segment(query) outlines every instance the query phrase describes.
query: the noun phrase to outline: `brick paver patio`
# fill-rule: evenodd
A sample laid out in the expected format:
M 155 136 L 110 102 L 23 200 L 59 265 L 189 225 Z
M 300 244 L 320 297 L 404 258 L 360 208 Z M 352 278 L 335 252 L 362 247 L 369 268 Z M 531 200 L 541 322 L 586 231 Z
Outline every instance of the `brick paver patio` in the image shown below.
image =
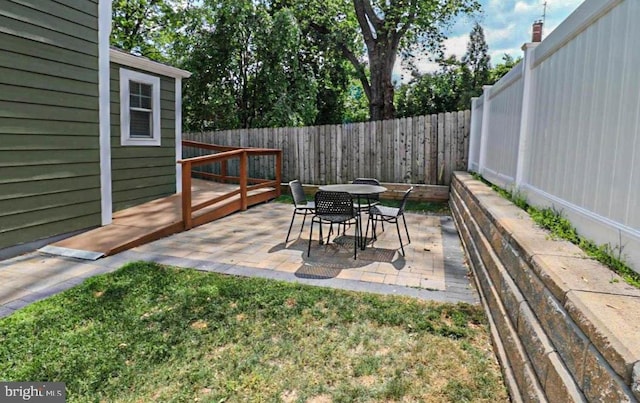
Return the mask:
M 353 227 L 324 246 L 318 243 L 316 225 L 310 256 L 306 253 L 308 241 L 310 218 L 306 222 L 304 231 L 297 237 L 302 220 L 297 216 L 289 243 L 284 243 L 292 211 L 292 205 L 270 202 L 178 234 L 167 237 L 116 255 L 93 261 L 46 255 L 36 252 L 0 262 L 0 316 L 4 316 L 27 304 L 71 287 L 91 276 L 115 270 L 129 261 L 144 260 L 182 267 L 245 276 L 256 276 L 352 290 L 404 295 L 435 301 L 479 303 L 478 296 L 470 278 L 458 235 L 450 217 L 406 213 L 412 243 L 407 244 L 406 235 L 401 227 L 407 256 L 401 256 L 396 228 L 387 224 L 383 233 L 378 228 L 378 240 L 368 245 L 365 251 L 359 251 L 357 260 L 353 259 Z

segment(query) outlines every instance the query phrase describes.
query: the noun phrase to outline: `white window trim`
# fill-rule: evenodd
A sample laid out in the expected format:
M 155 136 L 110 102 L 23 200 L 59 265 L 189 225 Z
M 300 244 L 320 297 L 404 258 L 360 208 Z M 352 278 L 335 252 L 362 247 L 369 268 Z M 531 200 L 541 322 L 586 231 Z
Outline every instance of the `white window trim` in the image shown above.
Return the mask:
M 161 138 L 160 97 L 160 78 L 158 77 L 122 68 L 119 69 L 120 88 L 120 112 L 121 146 L 161 146 Z M 130 80 L 152 86 L 152 138 L 130 138 L 130 91 L 129 84 Z

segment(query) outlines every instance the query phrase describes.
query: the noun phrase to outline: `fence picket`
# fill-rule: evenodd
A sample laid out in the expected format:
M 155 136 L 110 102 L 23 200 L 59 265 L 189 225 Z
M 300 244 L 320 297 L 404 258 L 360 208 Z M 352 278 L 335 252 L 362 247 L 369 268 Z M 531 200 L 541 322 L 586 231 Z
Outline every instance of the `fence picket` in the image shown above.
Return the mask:
M 184 133 L 183 138 L 207 143 L 247 147 L 278 148 L 283 150 L 282 169 L 282 181 L 287 182 L 294 179 L 311 184 L 342 183 L 350 181 L 357 177 L 374 177 L 383 182 L 403 182 L 433 184 L 448 184 L 451 173 L 455 170 L 467 168 L 471 111 L 456 112 L 383 121 L 365 122 L 328 126 L 244 129 L 199 133 Z M 274 175 L 272 162 L 266 157 L 255 157 L 250 160 L 249 168 L 252 175 L 257 177 Z M 199 151 L 185 146 L 184 158 L 195 156 Z

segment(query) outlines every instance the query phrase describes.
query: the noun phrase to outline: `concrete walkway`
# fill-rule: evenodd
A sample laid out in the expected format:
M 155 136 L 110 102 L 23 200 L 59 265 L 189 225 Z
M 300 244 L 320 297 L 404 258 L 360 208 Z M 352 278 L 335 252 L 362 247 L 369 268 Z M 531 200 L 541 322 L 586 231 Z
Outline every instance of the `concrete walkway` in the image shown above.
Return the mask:
M 72 287 L 93 276 L 114 271 L 128 262 L 142 260 L 181 267 L 235 275 L 260 277 L 358 291 L 409 296 L 425 300 L 452 302 L 479 303 L 478 295 L 470 280 L 459 238 L 451 218 L 406 213 L 412 243 L 405 244 L 406 258 L 399 253 L 399 241 L 395 227 L 389 225 L 365 251 L 359 251 L 357 260 L 353 260 L 353 228 L 327 245 L 318 245 L 315 227 L 310 258 L 306 254 L 310 218 L 305 225 L 305 231 L 297 238 L 302 220 L 297 216 L 289 243 L 284 243 L 292 211 L 292 205 L 270 202 L 175 235 L 170 236 L 118 254 L 93 261 L 47 255 L 39 252 L 31 253 L 0 262 L 0 317 L 5 316 L 24 306 Z

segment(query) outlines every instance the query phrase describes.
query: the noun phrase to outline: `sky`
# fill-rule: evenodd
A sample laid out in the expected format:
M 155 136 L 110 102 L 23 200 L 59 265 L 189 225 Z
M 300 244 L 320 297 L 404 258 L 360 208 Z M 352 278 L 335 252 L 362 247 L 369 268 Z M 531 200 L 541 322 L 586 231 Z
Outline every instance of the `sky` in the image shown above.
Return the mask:
M 483 28 L 491 59 L 492 66 L 501 62 L 503 56 L 506 52 L 515 58 L 523 56 L 521 48 L 523 44 L 531 40 L 531 30 L 533 22 L 537 20 L 542 20 L 545 0 L 480 0 L 483 12 L 473 18 L 467 17 L 461 17 L 447 33 L 448 38 L 445 42 L 446 56 L 455 55 L 460 59 L 465 53 L 471 30 L 476 20 L 480 23 Z M 581 4 L 584 0 L 547 0 L 546 15 L 543 31 L 543 39 L 563 21 Z M 417 65 L 421 72 L 430 72 L 438 70 L 438 64 L 422 59 Z M 396 66 L 397 74 L 402 72 L 402 66 Z M 404 79 L 408 78 L 408 74 L 402 74 Z

